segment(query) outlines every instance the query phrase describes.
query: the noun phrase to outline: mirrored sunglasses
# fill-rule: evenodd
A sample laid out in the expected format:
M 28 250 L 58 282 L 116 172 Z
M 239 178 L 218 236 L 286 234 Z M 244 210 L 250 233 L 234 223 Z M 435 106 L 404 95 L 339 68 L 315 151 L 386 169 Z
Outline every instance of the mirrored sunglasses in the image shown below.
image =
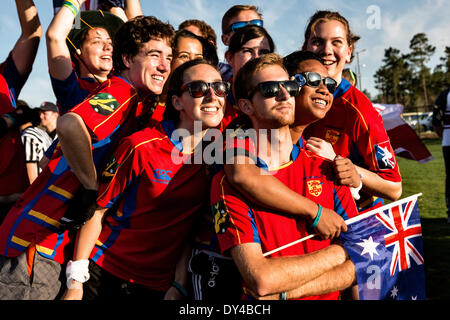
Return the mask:
M 255 25 L 261 27 L 263 27 L 263 21 L 259 19 L 253 19 L 255 20 L 246 21 L 242 21 L 234 23 L 227 28 L 225 32 L 225 34 L 227 34 L 232 31 L 235 32 L 239 29 L 246 26 L 247 25 Z
M 337 82 L 333 79 L 329 77 L 322 77 L 319 73 L 313 72 L 302 72 L 304 73 L 297 74 L 294 76 L 295 80 L 299 85 L 299 86 L 303 86 L 305 85 L 316 88 L 320 86 L 320 85 L 322 81 L 327 88 L 328 90 L 332 95 L 336 90 L 337 86 Z

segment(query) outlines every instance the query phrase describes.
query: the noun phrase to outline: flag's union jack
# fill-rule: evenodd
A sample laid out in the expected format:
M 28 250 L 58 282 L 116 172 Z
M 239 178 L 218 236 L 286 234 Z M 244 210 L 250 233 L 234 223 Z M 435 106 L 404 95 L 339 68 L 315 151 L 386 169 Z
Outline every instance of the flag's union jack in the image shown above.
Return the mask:
M 422 234 L 416 195 L 371 211 L 348 221 L 348 232 L 341 234 L 341 239 L 351 259 L 355 265 L 360 299 L 365 300 L 392 299 L 410 300 L 425 299 L 425 281 Z
M 396 269 L 402 271 L 410 268 L 410 256 L 419 265 L 424 263 L 424 259 L 420 253 L 415 247 L 410 240 L 412 238 L 417 237 L 422 235 L 421 227 L 420 223 L 412 225 L 408 225 L 413 209 L 414 209 L 417 198 L 406 204 L 405 209 L 401 206 L 396 206 L 388 210 L 389 215 L 382 213 L 377 214 L 377 218 L 390 232 L 384 236 L 386 247 L 394 246 L 392 259 L 390 266 L 390 276 L 394 275 Z

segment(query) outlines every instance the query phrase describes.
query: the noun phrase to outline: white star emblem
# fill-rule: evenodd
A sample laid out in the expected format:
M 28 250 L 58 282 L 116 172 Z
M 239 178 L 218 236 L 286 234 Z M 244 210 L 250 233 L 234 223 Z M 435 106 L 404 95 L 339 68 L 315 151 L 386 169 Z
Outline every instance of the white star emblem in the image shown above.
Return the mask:
M 396 298 L 398 293 L 398 290 L 396 286 L 394 286 L 391 292 L 391 296 L 392 298 Z
M 380 244 L 373 241 L 372 236 L 370 236 L 369 239 L 363 239 L 363 242 L 358 243 L 356 244 L 364 248 L 362 252 L 361 251 L 361 256 L 367 253 L 370 255 L 372 261 L 373 259 L 373 255 L 374 253 L 378 255 L 378 252 L 376 251 L 376 247 Z

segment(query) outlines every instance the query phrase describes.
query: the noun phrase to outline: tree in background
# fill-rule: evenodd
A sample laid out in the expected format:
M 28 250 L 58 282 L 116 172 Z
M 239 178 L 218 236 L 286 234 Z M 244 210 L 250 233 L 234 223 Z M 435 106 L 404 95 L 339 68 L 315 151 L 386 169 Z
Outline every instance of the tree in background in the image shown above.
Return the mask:
M 408 59 L 411 63 L 415 72 L 418 76 L 417 78 L 421 79 L 423 90 L 424 98 L 424 102 L 425 106 L 429 106 L 429 102 L 428 98 L 427 89 L 426 79 L 430 77 L 430 69 L 424 63 L 428 62 L 433 55 L 436 49 L 436 47 L 428 43 L 428 39 L 425 33 L 419 33 L 414 35 L 410 42 L 410 52 L 408 55 Z
M 406 107 L 405 111 L 409 108 L 416 110 L 416 106 L 420 107 L 424 106 L 426 111 L 430 109 L 433 102 L 441 91 L 450 85 L 450 47 L 447 46 L 444 51 L 444 55 L 440 59 L 441 63 L 432 70 L 425 65 L 435 53 L 436 47 L 430 44 L 427 37 L 424 33 L 418 33 L 411 38 L 410 43 L 410 51 L 404 55 L 399 49 L 390 47 L 385 50 L 382 66 L 376 72 L 374 76 L 375 80 L 375 86 L 379 93 L 375 100 L 380 103 L 398 103 L 402 104 Z

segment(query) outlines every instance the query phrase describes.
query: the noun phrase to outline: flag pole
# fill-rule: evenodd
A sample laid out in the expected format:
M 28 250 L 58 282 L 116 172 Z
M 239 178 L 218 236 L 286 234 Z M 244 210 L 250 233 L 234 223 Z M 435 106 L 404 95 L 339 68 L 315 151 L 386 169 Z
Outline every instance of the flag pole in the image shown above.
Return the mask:
M 346 225 L 350 225 L 351 224 L 362 220 L 378 213 L 396 206 L 401 203 L 406 202 L 418 197 L 422 196 L 422 193 L 419 193 L 400 200 L 394 202 L 389 204 L 375 209 L 361 215 L 359 215 L 345 221 Z M 287 244 L 268 252 L 267 252 L 262 255 L 265 257 L 272 254 L 285 249 L 294 245 L 298 244 L 319 235 L 317 234 L 313 234 Z

